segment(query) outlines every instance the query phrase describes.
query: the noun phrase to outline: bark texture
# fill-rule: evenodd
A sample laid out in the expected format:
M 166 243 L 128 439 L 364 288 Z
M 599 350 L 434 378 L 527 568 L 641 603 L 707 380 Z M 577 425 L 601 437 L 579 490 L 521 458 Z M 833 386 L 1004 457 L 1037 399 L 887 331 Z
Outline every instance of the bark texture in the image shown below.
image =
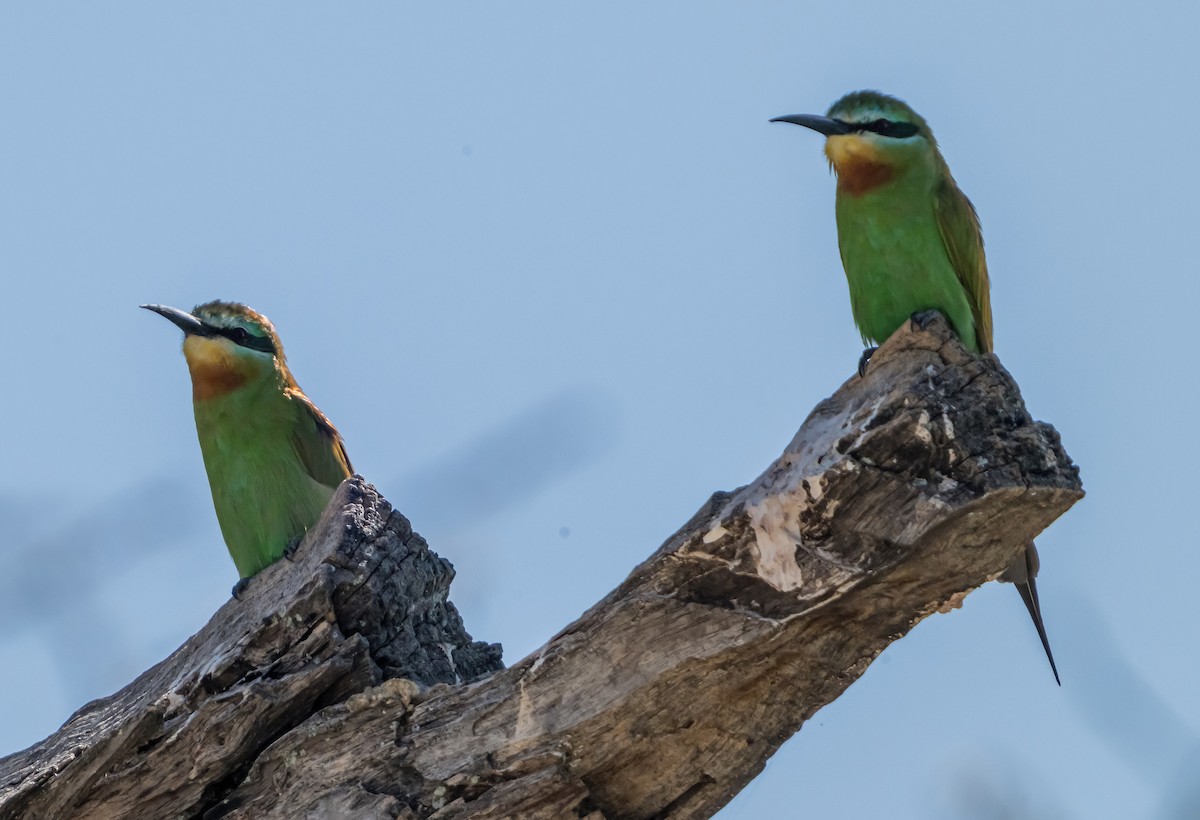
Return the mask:
M 968 355 L 935 313 L 902 327 L 875 356 L 865 378 L 853 377 L 814 410 L 781 457 L 751 484 L 713 497 L 620 585 L 536 653 L 502 670 L 497 646 L 471 642 L 445 593 L 453 572 L 372 489 L 357 478 L 347 481 L 293 563 L 277 563 L 174 654 L 117 694 L 83 707 L 54 737 L 0 761 L 0 817 L 384 818 L 704 818 L 719 809 L 760 771 L 771 754 L 818 709 L 838 696 L 886 646 L 932 612 L 957 604 L 970 590 L 999 575 L 1020 548 L 1082 496 L 1080 481 L 1053 428 L 1029 418 L 1014 382 L 994 358 Z

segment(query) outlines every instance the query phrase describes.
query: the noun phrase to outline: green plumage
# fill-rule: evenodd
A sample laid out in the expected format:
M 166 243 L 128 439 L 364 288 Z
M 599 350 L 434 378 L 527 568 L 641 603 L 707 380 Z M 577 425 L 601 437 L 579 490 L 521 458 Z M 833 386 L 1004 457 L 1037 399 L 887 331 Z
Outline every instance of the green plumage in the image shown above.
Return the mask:
M 974 208 L 955 183 L 926 122 L 900 100 L 872 92 L 855 92 L 832 105 L 828 117 L 884 118 L 916 125 L 916 135 L 906 140 L 892 140 L 872 134 L 836 136 L 831 139 L 872 140 L 870 147 L 861 153 L 888 167 L 889 180 L 867 190 L 857 191 L 851 185 L 839 185 L 836 197 L 836 216 L 840 251 L 849 286 L 854 319 L 866 342 L 881 344 L 914 313 L 934 308 L 945 315 L 965 345 L 975 353 L 992 350 L 992 338 L 989 284 L 980 226 Z M 828 150 L 837 170 L 839 153 L 846 157 L 843 173 L 853 176 L 857 170 L 853 150 L 840 152 L 833 146 Z
M 981 334 L 975 305 L 987 302 L 987 291 L 980 294 L 969 292 L 949 255 L 940 227 L 947 214 L 937 208 L 937 195 L 922 176 L 913 174 L 876 191 L 853 197 L 839 193 L 836 202 L 839 248 L 848 282 L 854 320 L 866 342 L 880 344 L 915 313 L 934 308 L 943 313 L 966 346 L 976 353 L 990 350 L 990 338 Z M 949 220 L 962 220 L 962 214 L 949 211 Z
M 222 534 L 241 578 L 249 578 L 281 557 L 288 545 L 316 523 L 339 483 L 351 473 L 336 437 L 336 433 L 307 399 L 265 379 L 220 397 L 194 403 L 197 432 Z
M 159 305 L 143 305 L 173 322 L 185 332 L 183 349 L 192 376 L 195 423 L 217 516 L 226 545 L 242 579 L 247 579 L 278 559 L 317 522 L 338 484 L 353 472 L 337 430 L 300 389 L 288 368 L 281 343 L 269 319 L 237 303 L 212 302 L 196 307 L 192 314 Z
M 837 175 L 836 216 L 840 252 L 849 287 L 853 318 L 865 342 L 881 344 L 915 313 L 935 308 L 945 316 L 965 346 L 976 353 L 989 353 L 993 347 L 989 283 L 981 230 L 975 209 L 956 184 L 927 123 L 904 102 L 879 92 L 858 90 L 836 101 L 824 117 L 804 114 L 776 118 L 809 128 L 826 136 L 825 152 Z M 1043 624 L 1035 582 L 1039 557 L 1032 541 L 1017 556 L 1001 578 L 1016 585 L 1034 623 L 1057 682 L 1058 675 Z M 869 351 L 859 365 L 862 374 Z

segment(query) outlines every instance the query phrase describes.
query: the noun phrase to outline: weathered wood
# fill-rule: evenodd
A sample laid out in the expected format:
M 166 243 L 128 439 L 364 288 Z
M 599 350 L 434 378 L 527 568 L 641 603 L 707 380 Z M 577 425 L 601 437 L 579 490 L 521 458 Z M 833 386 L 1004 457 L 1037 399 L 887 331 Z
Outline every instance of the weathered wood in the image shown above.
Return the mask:
M 760 771 L 771 754 L 819 708 L 838 696 L 886 646 L 917 623 L 1003 571 L 1018 549 L 1083 495 L 1077 473 L 1050 426 L 1031 421 L 1013 381 L 994 358 L 966 354 L 939 317 L 930 314 L 901 329 L 874 357 L 865 379 L 854 377 L 814 410 L 786 450 L 755 482 L 731 493 L 719 493 L 619 586 L 532 656 L 470 684 L 499 665 L 495 648 L 470 643 L 451 608 L 421 582 L 402 585 L 422 603 L 362 583 L 373 567 L 439 560 L 422 550 L 395 559 L 394 548 L 419 541 L 369 488 L 355 481 L 347 485 L 303 552 L 300 564 L 272 566 L 247 603 L 232 602 L 178 652 L 114 697 L 88 705 L 50 740 L 0 762 L 0 816 L 297 818 L 704 817 L 722 806 Z M 422 629 L 444 617 L 457 626 L 453 668 Z M 398 527 L 391 542 L 378 536 L 380 514 Z M 375 619 L 392 617 L 388 630 L 372 627 Z
M 266 745 L 297 726 L 327 703 L 337 702 L 386 678 L 400 675 L 425 684 L 471 680 L 501 668 L 499 646 L 472 642 L 446 595 L 454 573 L 451 565 L 431 552 L 407 521 L 358 477 L 346 480 L 292 562 L 280 561 L 254 578 L 241 600 L 229 600 L 200 631 L 175 652 L 115 695 L 84 705 L 53 737 L 0 761 L 0 818 L 162 818 L 195 816 L 224 797 Z

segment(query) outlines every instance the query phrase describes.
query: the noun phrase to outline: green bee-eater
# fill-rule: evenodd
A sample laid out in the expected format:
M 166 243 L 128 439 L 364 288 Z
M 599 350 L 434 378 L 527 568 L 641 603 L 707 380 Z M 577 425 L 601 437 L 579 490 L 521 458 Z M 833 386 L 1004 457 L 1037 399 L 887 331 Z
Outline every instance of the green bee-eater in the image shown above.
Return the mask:
M 955 182 L 926 121 L 901 100 L 872 90 L 849 93 L 833 104 L 825 115 L 790 115 L 772 120 L 802 125 L 826 136 L 825 153 L 836 176 L 836 217 L 840 253 L 848 282 L 854 320 L 866 344 L 880 344 L 917 312 L 935 308 L 945 315 L 964 345 L 977 354 L 991 352 L 993 344 L 988 274 L 980 225 L 974 207 Z M 1032 542 L 1018 556 L 1002 578 L 1015 584 L 1032 618 L 1057 681 L 1058 675 L 1042 620 L 1035 582 L 1038 565 L 1036 549 Z M 862 374 L 873 348 L 864 352 L 859 368 Z
M 198 437 L 222 534 L 242 580 L 234 590 L 237 595 L 249 578 L 284 555 L 315 524 L 338 485 L 353 472 L 340 435 L 323 413 L 305 396 L 289 370 L 280 340 L 270 320 L 242 304 L 214 301 L 196 307 L 191 314 L 162 305 L 141 305 L 169 319 L 185 333 L 183 348 L 193 385 L 193 405 Z

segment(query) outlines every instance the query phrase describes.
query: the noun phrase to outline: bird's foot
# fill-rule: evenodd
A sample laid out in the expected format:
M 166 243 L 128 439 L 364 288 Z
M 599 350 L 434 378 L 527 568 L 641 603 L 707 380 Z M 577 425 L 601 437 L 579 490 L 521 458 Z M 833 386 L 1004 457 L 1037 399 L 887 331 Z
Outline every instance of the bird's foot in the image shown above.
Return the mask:
M 878 347 L 869 347 L 864 350 L 860 358 L 857 369 L 860 378 L 864 378 L 868 364 L 872 356 L 878 349 Z
M 242 600 L 244 594 L 249 585 L 251 578 L 242 578 L 232 587 L 232 596 L 238 600 Z
M 303 540 L 303 535 L 297 535 L 290 541 L 289 541 L 282 554 L 283 557 L 289 561 L 294 561 L 296 553 Z

